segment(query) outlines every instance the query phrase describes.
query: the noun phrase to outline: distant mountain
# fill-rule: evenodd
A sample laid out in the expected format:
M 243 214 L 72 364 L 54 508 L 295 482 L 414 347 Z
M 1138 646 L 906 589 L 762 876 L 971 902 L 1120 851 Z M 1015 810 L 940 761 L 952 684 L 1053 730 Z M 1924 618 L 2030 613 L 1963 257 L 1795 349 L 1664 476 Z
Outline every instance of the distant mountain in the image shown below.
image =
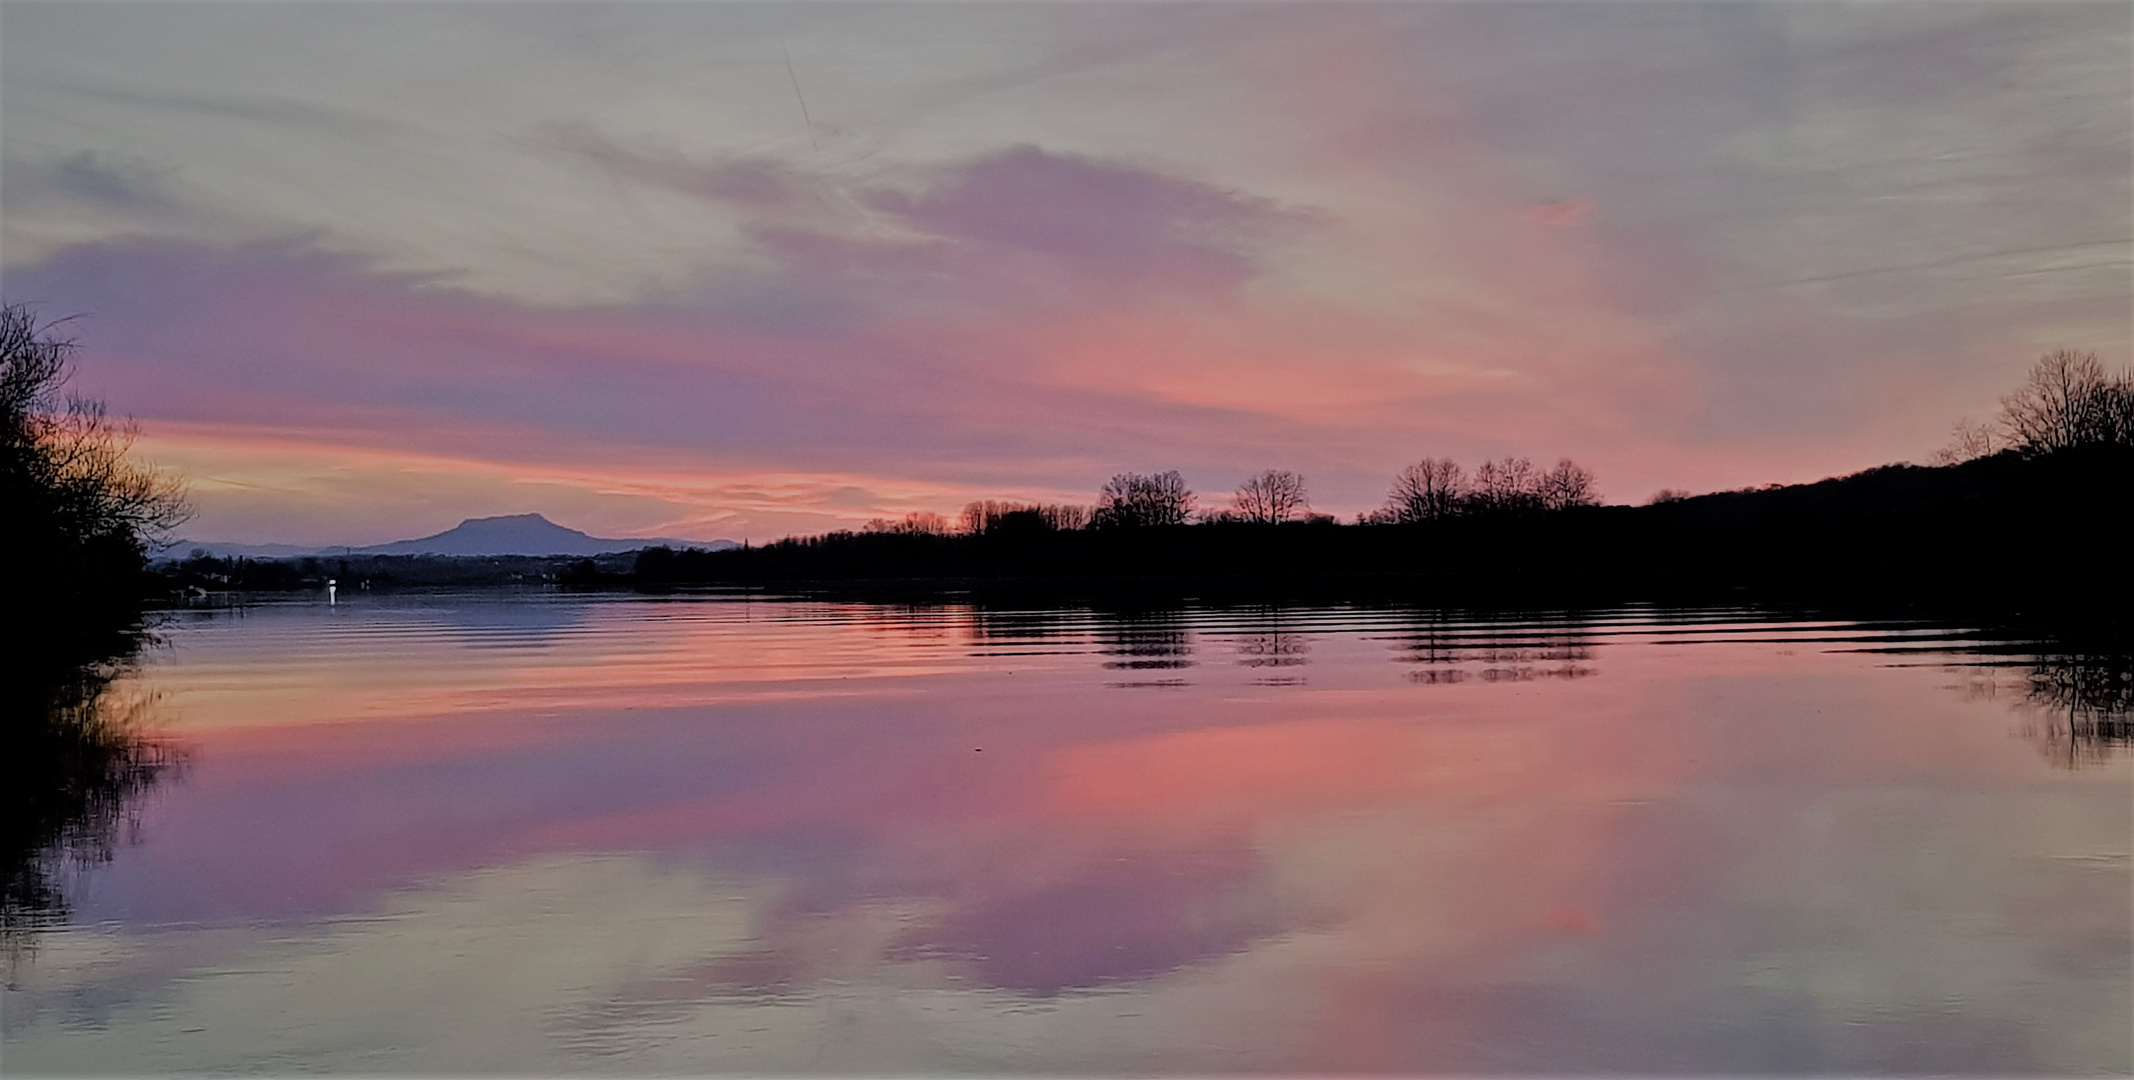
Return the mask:
M 177 539 L 156 553 L 155 558 L 181 559 L 188 558 L 196 551 L 218 558 L 231 558 L 278 559 L 331 553 L 338 554 L 350 549 L 339 547 L 327 548 L 285 544 L 250 544 Z
M 720 550 L 740 546 L 729 540 L 697 541 L 668 538 L 600 538 L 553 523 L 537 513 L 466 519 L 456 527 L 431 536 L 360 547 L 304 547 L 278 544 L 252 545 L 177 541 L 167 552 L 172 557 L 183 558 L 196 548 L 220 557 L 281 558 L 340 554 L 486 556 L 511 555 L 548 556 L 592 556 L 658 546 Z

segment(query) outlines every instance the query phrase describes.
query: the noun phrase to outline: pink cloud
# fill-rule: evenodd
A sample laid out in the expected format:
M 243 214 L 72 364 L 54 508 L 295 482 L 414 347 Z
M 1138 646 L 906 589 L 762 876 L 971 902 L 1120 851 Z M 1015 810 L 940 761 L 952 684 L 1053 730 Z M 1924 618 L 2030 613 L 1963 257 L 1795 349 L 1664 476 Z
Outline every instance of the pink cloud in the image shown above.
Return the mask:
M 1233 288 L 1253 275 L 1251 249 L 1279 225 L 1297 219 L 1262 200 L 1137 168 L 1021 146 L 985 157 L 949 172 L 917 195 L 887 190 L 869 195 L 869 203 L 933 234 L 964 243 L 1043 255 L 1104 279 L 1114 286 L 1149 282 L 1168 290 L 1201 286 Z

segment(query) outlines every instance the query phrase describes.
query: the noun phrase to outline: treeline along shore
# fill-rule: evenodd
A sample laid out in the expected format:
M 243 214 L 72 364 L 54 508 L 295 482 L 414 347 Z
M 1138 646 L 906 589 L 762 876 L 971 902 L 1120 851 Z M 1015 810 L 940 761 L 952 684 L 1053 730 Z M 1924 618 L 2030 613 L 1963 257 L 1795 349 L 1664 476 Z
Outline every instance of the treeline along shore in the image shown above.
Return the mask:
M 578 556 L 386 554 L 311 555 L 291 557 L 216 556 L 201 551 L 159 561 L 152 565 L 167 594 L 197 596 L 204 593 L 276 592 L 324 589 L 330 581 L 343 593 L 416 589 L 499 588 L 596 583 L 616 580 L 632 571 L 639 552 L 629 551 L 587 558 Z
M 1943 466 L 1894 465 L 1817 483 L 1666 498 L 1644 506 L 1514 506 L 1397 521 L 1376 517 L 1345 525 L 1323 517 L 1275 523 L 1223 519 L 1166 525 L 1048 527 L 1036 512 L 1014 512 L 992 528 L 954 531 L 909 527 L 835 533 L 719 552 L 654 548 L 639 552 L 629 573 L 608 579 L 643 586 L 729 585 L 788 589 L 872 587 L 876 592 L 967 590 L 1321 597 L 1376 595 L 1467 603 L 1494 598 L 1572 603 L 1630 599 L 1701 599 L 1738 590 L 1806 599 L 1955 597 L 2104 613 L 2131 600 L 2123 518 L 2134 487 L 2134 446 L 2098 443 L 2035 456 L 2010 451 Z
M 1570 604 L 1638 599 L 1704 601 L 1744 591 L 1780 599 L 1944 599 L 2078 611 L 2133 606 L 2122 522 L 2134 484 L 2134 447 L 2100 443 L 2032 457 L 2011 451 L 1942 466 L 1893 465 L 1818 483 L 1663 498 L 1647 505 L 1517 506 L 1394 520 L 1381 513 L 1352 524 L 1310 514 L 1274 523 L 1219 515 L 1165 525 L 1094 525 L 1087 508 L 988 503 L 955 524 L 922 519 L 720 551 L 660 547 L 596 557 L 355 555 L 275 559 L 186 557 L 157 564 L 165 591 L 262 592 L 317 589 L 334 579 L 342 592 L 449 587 L 731 588 L 904 599 L 951 593 L 1058 598 L 1386 599 Z

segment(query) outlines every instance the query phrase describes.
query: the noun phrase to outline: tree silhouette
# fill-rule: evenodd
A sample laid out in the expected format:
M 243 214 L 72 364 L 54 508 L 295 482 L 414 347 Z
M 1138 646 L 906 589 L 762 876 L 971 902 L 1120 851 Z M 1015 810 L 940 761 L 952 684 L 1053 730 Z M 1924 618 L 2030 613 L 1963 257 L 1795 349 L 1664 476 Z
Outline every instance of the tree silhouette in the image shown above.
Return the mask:
M 149 549 L 188 515 L 179 481 L 128 457 L 134 429 L 110 419 L 100 403 L 63 392 L 76 345 L 40 326 L 27 306 L 0 304 L 0 508 L 5 510 L 5 527 L 0 529 L 0 565 L 30 569 L 10 582 L 14 601 L 46 622 L 33 644 L 38 651 L 60 653 L 138 617 L 146 586 L 143 576 Z
M 1481 464 L 1470 478 L 1457 463 L 1449 459 L 1426 458 L 1404 469 L 1397 476 L 1384 508 L 1359 519 L 1362 524 L 1398 524 L 1440 520 L 1463 515 L 1565 509 L 1576 506 L 1598 505 L 1599 499 L 1594 474 L 1565 457 L 1554 468 L 1544 472 L 1524 457 L 1509 457 Z
M 1541 477 L 1539 488 L 1541 504 L 1544 509 L 1561 510 L 1576 506 L 1598 505 L 1599 499 L 1594 475 L 1568 458 L 1562 458 L 1553 469 Z
M 983 535 L 994 529 L 1005 516 L 1023 509 L 1019 504 L 988 499 L 974 501 L 965 505 L 959 519 L 959 530 L 968 535 Z
M 1273 524 L 1290 520 L 1309 507 L 1304 478 L 1296 473 L 1283 470 L 1268 470 L 1249 479 L 1239 487 L 1233 498 L 1233 513 L 1245 521 Z
M 907 513 L 903 519 L 894 521 L 879 518 L 870 520 L 864 530 L 869 533 L 886 533 L 903 535 L 946 536 L 952 531 L 949 521 L 941 514 L 929 511 Z
M 1467 481 L 1462 467 L 1450 459 L 1426 458 L 1405 468 L 1397 475 L 1386 506 L 1373 520 L 1388 523 L 1411 523 L 1452 517 L 1461 512 L 1468 494 Z
M 2003 397 L 1999 426 L 2008 446 L 2026 456 L 2036 456 L 2092 444 L 2134 445 L 2134 374 L 2107 375 L 2096 354 L 2060 348 L 2040 358 L 2018 390 Z
M 1023 503 L 995 500 L 978 500 L 966 505 L 960 516 L 959 526 L 962 533 L 973 536 L 982 536 L 1000 533 L 1028 533 L 1074 531 L 1090 525 L 1089 507 L 1067 504 Z
M 1140 527 L 1184 524 L 1192 512 L 1195 497 L 1177 471 L 1167 471 L 1151 475 L 1124 473 L 1115 475 L 1101 488 L 1091 524 L 1103 528 Z
M 1965 416 L 1953 426 L 1951 442 L 1931 456 L 1930 463 L 1936 465 L 1952 465 L 1989 456 L 2006 447 L 2005 436 L 1999 433 L 1994 424 L 1981 424 Z
M 1093 513 L 1088 506 L 1070 504 L 1034 504 L 1034 508 L 1040 519 L 1052 531 L 1072 531 L 1089 527 Z
M 1538 509 L 1543 507 L 1543 474 L 1535 468 L 1530 460 L 1522 457 L 1507 457 L 1497 461 L 1485 461 L 1475 471 L 1467 505 L 1475 513 L 1504 513 Z
M 39 327 L 26 306 L 0 305 L 0 473 L 10 507 L 25 515 L 16 527 L 47 531 L 49 541 L 76 546 L 105 545 L 140 548 L 186 519 L 181 487 L 173 478 L 128 459 L 134 433 L 130 425 L 111 421 L 101 403 L 63 392 L 76 344 Z

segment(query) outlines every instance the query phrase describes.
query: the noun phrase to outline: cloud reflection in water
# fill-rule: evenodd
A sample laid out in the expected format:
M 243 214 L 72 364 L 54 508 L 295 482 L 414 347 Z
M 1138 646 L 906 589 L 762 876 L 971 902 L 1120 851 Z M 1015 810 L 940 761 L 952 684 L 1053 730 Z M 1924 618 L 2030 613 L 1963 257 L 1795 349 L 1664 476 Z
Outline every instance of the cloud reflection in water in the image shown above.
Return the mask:
M 120 852 L 9 999 L 9 1059 L 32 1072 L 322 1067 L 367 1072 L 1221 1071 L 2053 1071 L 2126 1066 L 2126 759 L 2067 773 L 2011 740 L 2008 702 L 1948 694 L 1943 666 L 1980 644 L 1958 628 L 1771 620 L 1753 613 L 1628 611 L 1498 617 L 1356 609 L 1017 612 L 687 600 L 599 600 L 560 620 L 376 598 L 344 610 L 267 608 L 178 628 L 174 653 L 145 674 L 197 750 L 197 769 L 143 818 L 144 843 Z M 1114 690 L 1138 662 L 1182 684 L 1163 694 Z M 1929 665 L 1856 650 L 1862 640 L 1942 653 Z M 1471 673 L 1421 689 L 1409 672 Z

